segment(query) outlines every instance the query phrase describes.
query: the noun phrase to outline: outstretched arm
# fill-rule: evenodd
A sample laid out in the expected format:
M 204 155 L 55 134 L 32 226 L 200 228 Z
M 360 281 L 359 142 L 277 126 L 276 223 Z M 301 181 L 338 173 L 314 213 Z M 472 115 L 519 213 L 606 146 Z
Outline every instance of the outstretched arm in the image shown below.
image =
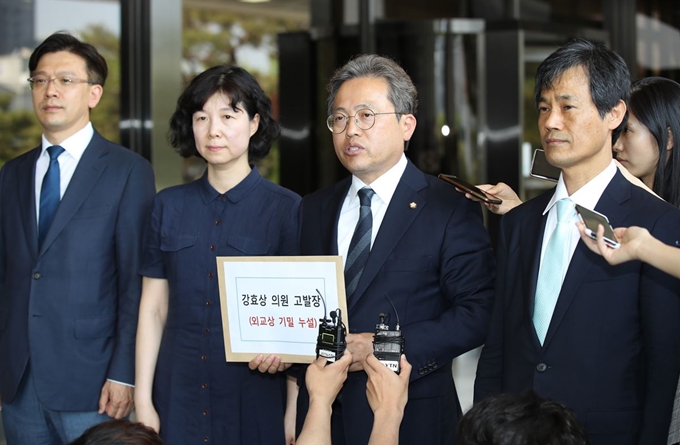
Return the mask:
M 633 260 L 642 261 L 675 277 L 680 279 L 680 249 L 663 243 L 650 234 L 648 230 L 644 228 L 633 226 L 629 228 L 616 228 L 614 231 L 621 245 L 618 249 L 609 248 L 603 240 L 604 228 L 599 224 L 596 241 L 585 234 L 583 223 L 579 223 L 579 229 L 583 242 L 594 252 L 603 256 L 609 264 L 616 265 Z
M 398 445 L 399 430 L 403 415 L 405 406 L 408 400 L 408 390 L 409 378 L 412 368 L 405 355 L 401 355 L 401 371 L 399 375 L 382 364 L 374 355 L 370 353 L 365 360 L 364 369 L 368 376 L 366 393 L 369 404 L 374 413 L 374 422 L 368 445 Z
M 506 213 L 521 204 L 522 204 L 522 201 L 512 188 L 508 185 L 502 182 L 495 185 L 485 184 L 477 185 L 477 187 L 485 192 L 494 196 L 504 201 L 498 205 L 483 203 L 486 207 L 488 209 L 495 214 L 502 215 Z M 466 198 L 479 202 L 479 200 L 467 193 L 465 193 Z
M 346 350 L 342 358 L 336 362 L 326 366 L 326 359 L 322 357 L 314 361 L 307 369 L 305 380 L 309 396 L 309 407 L 302 430 L 296 442 L 297 445 L 331 445 L 331 436 L 330 425 L 332 410 L 332 404 L 347 378 L 347 373 L 352 360 L 352 355 Z

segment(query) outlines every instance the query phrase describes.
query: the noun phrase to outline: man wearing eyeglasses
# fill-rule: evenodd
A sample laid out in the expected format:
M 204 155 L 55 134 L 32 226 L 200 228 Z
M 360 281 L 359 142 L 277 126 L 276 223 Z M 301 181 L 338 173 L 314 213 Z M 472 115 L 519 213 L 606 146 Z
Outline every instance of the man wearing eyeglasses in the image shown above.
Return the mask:
M 142 234 L 155 192 L 154 177 L 149 163 L 138 155 L 103 138 L 90 124 L 89 113 L 99 103 L 107 73 L 106 62 L 94 47 L 64 33 L 55 33 L 36 48 L 29 61 L 31 76 L 29 80 L 35 114 L 43 129 L 42 142 L 37 148 L 7 163 L 0 172 L 0 394 L 4 427 L 8 445 L 49 445 L 70 443 L 90 426 L 108 419 L 126 417 L 132 409 L 134 376 L 134 350 L 141 281 L 138 271 Z
M 336 72 L 330 81 L 327 125 L 332 134 L 336 155 L 352 176 L 329 188 L 305 197 L 301 207 L 301 254 L 306 255 L 340 254 L 344 260 L 349 328 L 346 345 L 354 357 L 348 378 L 333 407 L 332 432 L 334 445 L 368 443 L 374 416 L 366 399 L 366 375 L 363 369 L 363 361 L 373 350 L 372 340 L 380 314 L 390 314 L 390 328 L 395 329 L 398 317 L 405 340 L 405 353 L 413 367 L 410 377 L 409 400 L 405 410 L 400 433 L 400 444 L 455 444 L 455 428 L 461 412 L 451 372 L 451 362 L 453 358 L 482 344 L 487 333 L 493 289 L 495 263 L 479 205 L 468 201 L 451 186 L 417 169 L 403 154 L 416 127 L 417 92 L 411 80 L 401 67 L 388 58 L 364 54 L 350 61 Z M 308 404 L 308 396 L 301 376 L 298 404 L 298 428 L 304 418 Z

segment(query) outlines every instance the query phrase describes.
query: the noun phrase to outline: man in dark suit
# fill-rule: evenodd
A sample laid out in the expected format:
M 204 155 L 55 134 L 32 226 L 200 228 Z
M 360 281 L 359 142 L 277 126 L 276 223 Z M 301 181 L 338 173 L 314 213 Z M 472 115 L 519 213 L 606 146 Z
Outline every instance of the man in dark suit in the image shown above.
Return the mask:
M 7 163 L 0 172 L 0 393 L 3 419 L 8 445 L 48 445 L 71 442 L 92 425 L 107 419 L 126 417 L 132 409 L 134 375 L 134 350 L 141 281 L 138 271 L 143 230 L 155 192 L 153 172 L 148 162 L 136 154 L 105 139 L 93 129 L 88 115 L 100 100 L 107 71 L 106 62 L 94 47 L 63 32 L 49 37 L 35 49 L 29 61 L 30 83 L 35 114 L 43 129 L 42 143 L 39 147 Z
M 541 396 L 554 399 L 573 409 L 586 429 L 592 444 L 645 445 L 665 444 L 680 367 L 679 319 L 680 315 L 680 281 L 638 261 L 613 268 L 580 241 L 574 204 L 604 213 L 614 226 L 640 225 L 668 244 L 680 239 L 680 211 L 626 180 L 612 163 L 612 134 L 625 126 L 630 73 L 622 59 L 603 45 L 577 39 L 551 54 L 539 67 L 536 77 L 535 98 L 539 113 L 539 130 L 548 161 L 563 170 L 556 188 L 514 209 L 503 217 L 500 228 L 498 252 L 498 276 L 490 331 L 478 365 L 475 393 L 476 401 L 499 392 L 519 393 L 531 388 Z
M 478 205 L 467 200 L 451 186 L 418 170 L 404 155 L 405 147 L 416 127 L 417 92 L 408 75 L 393 60 L 373 55 L 365 55 L 353 59 L 335 73 L 330 83 L 328 128 L 332 131 L 335 153 L 352 176 L 327 189 L 319 191 L 304 198 L 301 208 L 301 254 L 306 255 L 341 255 L 345 264 L 345 278 L 350 332 L 347 337 L 347 346 L 354 358 L 348 378 L 333 408 L 332 431 L 334 445 L 367 443 L 374 417 L 366 398 L 366 375 L 362 368 L 365 359 L 373 350 L 372 340 L 380 313 L 389 314 L 392 330 L 399 319 L 405 340 L 406 354 L 413 368 L 410 378 L 409 397 L 401 427 L 400 444 L 450 444 L 455 442 L 455 430 L 460 408 L 451 373 L 451 362 L 453 358 L 480 345 L 485 337 L 489 322 L 495 262 Z M 301 380 L 298 408 L 298 431 L 306 412 L 309 397 Z

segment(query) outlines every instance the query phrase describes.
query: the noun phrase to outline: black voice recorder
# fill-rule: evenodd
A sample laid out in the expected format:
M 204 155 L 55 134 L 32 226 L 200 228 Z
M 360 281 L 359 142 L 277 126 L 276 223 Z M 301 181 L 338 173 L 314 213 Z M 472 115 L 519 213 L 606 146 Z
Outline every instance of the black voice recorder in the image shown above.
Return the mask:
M 373 341 L 374 355 L 380 362 L 390 369 L 399 374 L 401 370 L 400 364 L 401 356 L 404 352 L 405 341 L 403 334 L 400 330 L 399 318 L 395 307 L 390 298 L 385 294 L 388 300 L 394 309 L 397 320 L 395 330 L 391 330 L 389 324 L 390 314 L 379 313 L 379 321 L 376 325 L 376 330 Z
M 342 319 L 342 313 L 339 308 L 330 312 L 330 318 L 327 318 L 325 302 L 321 293 L 317 290 L 324 304 L 324 317 L 320 319 L 316 348 L 316 357 L 326 357 L 327 363 L 333 363 L 342 357 L 346 348 L 346 329 Z

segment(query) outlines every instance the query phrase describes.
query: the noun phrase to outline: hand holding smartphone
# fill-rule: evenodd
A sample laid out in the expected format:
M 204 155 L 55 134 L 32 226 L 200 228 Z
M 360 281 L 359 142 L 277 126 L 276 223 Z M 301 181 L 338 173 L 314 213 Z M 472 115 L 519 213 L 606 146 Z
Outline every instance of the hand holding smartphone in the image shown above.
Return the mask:
M 548 163 L 544 150 L 540 149 L 536 149 L 533 155 L 530 176 L 546 180 L 553 182 L 557 182 L 562 170 Z
M 620 245 L 612 227 L 609 222 L 606 216 L 598 212 L 586 208 L 577 204 L 575 206 L 578 213 L 579 217 L 585 226 L 585 233 L 593 239 L 597 239 L 597 235 L 598 225 L 602 225 L 605 229 L 603 238 L 606 244 L 611 248 L 618 249 Z
M 460 191 L 464 193 L 468 193 L 478 199 L 486 203 L 496 205 L 502 204 L 502 200 L 490 194 L 483 191 L 477 187 L 453 175 L 439 174 L 438 177 L 443 180 L 455 186 Z

